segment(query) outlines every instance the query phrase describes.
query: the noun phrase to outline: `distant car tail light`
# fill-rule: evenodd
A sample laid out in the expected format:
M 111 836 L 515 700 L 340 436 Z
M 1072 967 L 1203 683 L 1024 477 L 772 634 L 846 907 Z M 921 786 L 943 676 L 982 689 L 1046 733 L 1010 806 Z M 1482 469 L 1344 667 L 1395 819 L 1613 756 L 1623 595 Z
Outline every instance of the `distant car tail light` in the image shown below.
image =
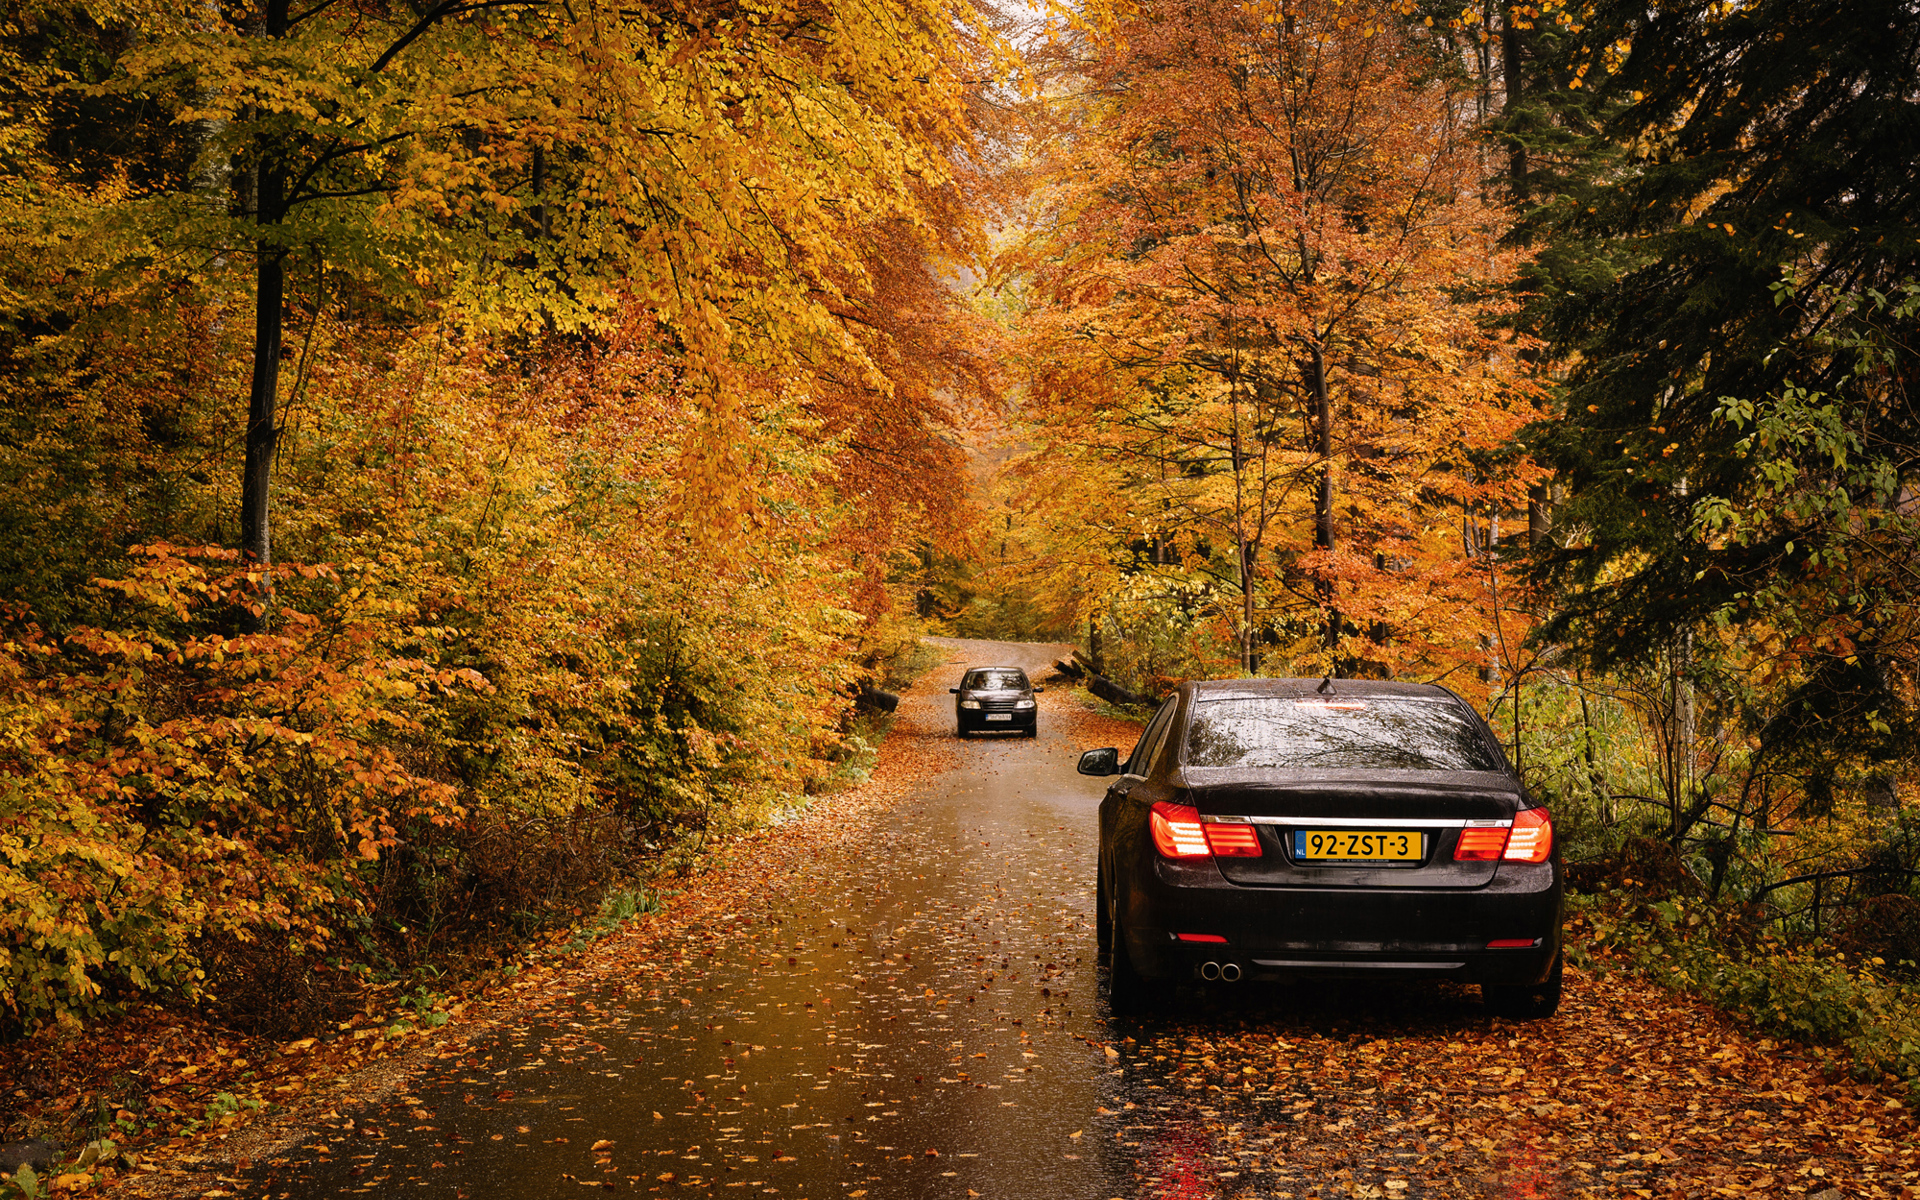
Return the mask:
M 1550 814 L 1543 806 L 1520 811 L 1516 814 L 1510 834 L 1506 842 L 1503 858 L 1508 861 L 1539 863 L 1547 861 L 1552 848 L 1553 832 Z
M 1151 836 L 1157 849 L 1162 856 L 1172 859 L 1210 857 L 1212 852 L 1209 848 L 1206 833 L 1199 819 L 1199 813 L 1196 807 L 1160 801 L 1152 805 L 1149 816 Z
M 1252 825 L 1213 823 L 1205 823 L 1203 827 L 1207 843 L 1214 855 L 1224 857 L 1261 857 L 1262 851 L 1257 831 Z
M 1473 826 L 1461 829 L 1454 857 L 1455 861 L 1494 861 L 1500 859 L 1506 847 L 1509 831 L 1506 827 L 1492 826 Z

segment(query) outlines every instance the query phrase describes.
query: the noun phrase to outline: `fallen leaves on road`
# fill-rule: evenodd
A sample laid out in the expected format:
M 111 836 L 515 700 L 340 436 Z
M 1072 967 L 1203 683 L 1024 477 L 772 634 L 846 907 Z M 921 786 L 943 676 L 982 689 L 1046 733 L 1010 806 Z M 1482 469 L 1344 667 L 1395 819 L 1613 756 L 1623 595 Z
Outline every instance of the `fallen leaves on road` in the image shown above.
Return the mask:
M 1919 1182 L 1911 1116 L 1886 1088 L 1823 1079 L 1810 1056 L 1748 1037 L 1719 1015 L 1624 976 L 1575 976 L 1560 1017 L 1520 1025 L 1479 1016 L 1471 993 L 1449 987 L 1371 999 L 1351 990 L 1298 1002 L 1260 1020 L 1238 1005 L 1212 1008 L 1191 1021 L 1144 1026 L 1135 1049 L 1141 1067 L 1125 1091 L 1132 1103 L 1105 1115 L 1108 1136 L 1133 1153 L 1145 1195 L 1234 1195 L 1243 1182 L 1260 1196 L 1377 1194 L 1418 1186 L 1421 1195 L 1573 1197 L 1813 1194 L 1835 1186 L 1847 1197 L 1903 1196 Z

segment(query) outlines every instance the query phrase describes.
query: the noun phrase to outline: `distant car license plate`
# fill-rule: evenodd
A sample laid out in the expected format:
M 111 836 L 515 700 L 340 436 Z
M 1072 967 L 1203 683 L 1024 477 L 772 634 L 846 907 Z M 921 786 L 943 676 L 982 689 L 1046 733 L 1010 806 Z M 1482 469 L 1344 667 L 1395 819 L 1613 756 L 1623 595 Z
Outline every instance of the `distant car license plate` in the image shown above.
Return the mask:
M 985 715 L 985 720 L 990 721 L 1010 721 L 1013 715 L 1009 713 L 990 713 Z
M 1423 857 L 1423 834 L 1416 832 L 1367 830 L 1309 830 L 1293 831 L 1294 859 L 1330 862 L 1417 861 Z

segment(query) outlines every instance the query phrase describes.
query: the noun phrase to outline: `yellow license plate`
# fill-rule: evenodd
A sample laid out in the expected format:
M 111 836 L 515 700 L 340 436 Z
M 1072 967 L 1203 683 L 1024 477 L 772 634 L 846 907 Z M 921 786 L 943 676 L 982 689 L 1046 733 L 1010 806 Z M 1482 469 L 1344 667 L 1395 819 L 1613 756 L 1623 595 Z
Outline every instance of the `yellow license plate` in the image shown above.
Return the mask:
M 1423 856 L 1423 836 L 1420 832 L 1368 830 L 1309 830 L 1294 830 L 1294 857 L 1298 860 L 1344 862 L 1419 861 Z

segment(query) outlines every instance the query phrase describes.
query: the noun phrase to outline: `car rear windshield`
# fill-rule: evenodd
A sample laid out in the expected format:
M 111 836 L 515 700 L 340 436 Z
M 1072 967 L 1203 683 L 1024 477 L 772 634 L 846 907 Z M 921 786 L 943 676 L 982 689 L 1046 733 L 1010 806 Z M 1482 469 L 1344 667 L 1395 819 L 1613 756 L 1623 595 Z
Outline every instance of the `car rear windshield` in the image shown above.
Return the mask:
M 1452 698 L 1431 700 L 1406 697 L 1374 697 L 1352 700 L 1299 699 L 1288 697 L 1237 697 L 1197 702 L 1186 739 L 1185 763 L 1197 767 L 1502 771 L 1505 766 L 1483 740 L 1472 717 Z
M 963 684 L 964 688 L 982 690 L 1024 690 L 1028 685 L 1023 672 L 1016 670 L 977 670 L 969 673 Z

